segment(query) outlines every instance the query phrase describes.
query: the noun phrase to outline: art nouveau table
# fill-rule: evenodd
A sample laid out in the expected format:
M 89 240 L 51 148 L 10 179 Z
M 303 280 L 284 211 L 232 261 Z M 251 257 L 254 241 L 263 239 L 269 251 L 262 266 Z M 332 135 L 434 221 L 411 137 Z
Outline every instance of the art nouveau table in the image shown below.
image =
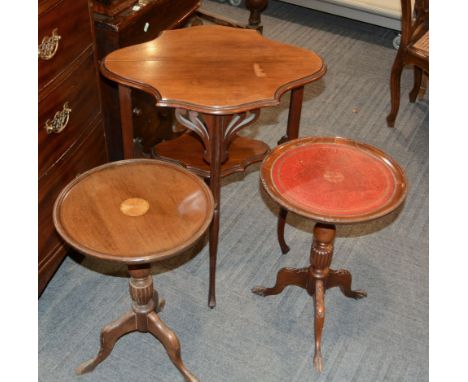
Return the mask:
M 114 51 L 101 62 L 101 70 L 104 76 L 119 83 L 120 105 L 125 158 L 133 157 L 133 140 L 131 88 L 143 90 L 153 95 L 157 106 L 176 108 L 177 121 L 192 131 L 175 140 L 161 143 L 154 148 L 155 154 L 161 158 L 175 161 L 207 179 L 215 199 L 215 212 L 210 231 L 210 268 L 209 307 L 215 307 L 215 278 L 220 209 L 220 178 L 234 172 L 242 172 L 250 164 L 262 160 L 270 149 L 265 143 L 236 135 L 238 131 L 257 119 L 260 108 L 278 105 L 280 96 L 291 89 L 291 96 L 287 131 L 281 142 L 298 137 L 304 85 L 321 78 L 327 72 L 322 59 L 311 51 L 266 39 L 255 31 L 221 26 L 200 26 L 178 30 L 164 31 L 156 40 Z M 278 225 L 279 233 L 283 229 L 286 212 L 282 211 Z
M 346 224 L 370 221 L 390 213 L 402 204 L 406 196 L 407 184 L 405 175 L 399 164 L 383 152 L 373 146 L 343 138 L 325 137 L 307 137 L 293 140 L 276 147 L 264 161 L 261 170 L 262 183 L 269 195 L 284 208 L 316 222 L 313 232 L 313 241 L 310 254 L 310 266 L 303 268 L 283 268 L 278 272 L 275 285 L 270 288 L 256 287 L 251 290 L 262 297 L 281 293 L 286 286 L 293 285 L 303 288 L 315 299 L 315 345 L 314 366 L 320 372 L 323 367 L 321 352 L 321 337 L 325 316 L 324 294 L 326 289 L 339 287 L 345 296 L 357 299 L 367 296 L 365 291 L 351 289 L 351 272 L 342 269 L 338 270 L 330 269 L 333 254 L 336 229 L 335 224 Z
M 130 275 L 129 290 L 132 301 L 132 310 L 108 325 L 101 331 L 101 346 L 97 356 L 75 369 L 79 375 L 91 371 L 110 354 L 117 340 L 123 335 L 135 331 L 152 333 L 164 346 L 170 359 L 188 382 L 198 381 L 187 369 L 182 361 L 179 340 L 175 334 L 160 318 L 158 314 L 164 304 L 153 287 L 151 272 L 151 263 L 176 256 L 196 242 L 206 231 L 212 219 L 214 203 L 210 190 L 200 178 L 179 166 L 158 160 L 146 159 L 133 159 L 106 164 L 95 168 L 74 179 L 60 194 L 54 206 L 54 222 L 57 230 L 67 243 L 87 256 L 126 264 Z

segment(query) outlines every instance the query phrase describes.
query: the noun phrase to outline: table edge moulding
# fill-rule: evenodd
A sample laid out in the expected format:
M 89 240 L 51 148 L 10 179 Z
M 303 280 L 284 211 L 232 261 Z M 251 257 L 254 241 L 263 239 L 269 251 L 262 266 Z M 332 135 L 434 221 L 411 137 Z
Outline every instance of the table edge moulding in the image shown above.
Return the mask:
M 212 218 L 212 214 L 206 217 L 205 223 L 201 226 L 190 236 L 190 240 L 187 240 L 181 243 L 176 247 L 172 247 L 168 250 L 160 251 L 154 253 L 140 254 L 136 255 L 110 254 L 91 248 L 80 243 L 69 230 L 62 223 L 62 218 L 58 211 L 58 206 L 62 204 L 69 195 L 72 190 L 81 182 L 91 176 L 102 171 L 116 168 L 124 166 L 141 165 L 156 165 L 165 167 L 176 172 L 179 172 L 186 176 L 203 185 L 203 189 L 208 205 L 207 210 L 212 211 L 214 204 L 213 196 L 205 184 L 200 179 L 197 175 L 187 171 L 181 167 L 170 162 L 158 160 L 140 158 L 142 159 L 131 159 L 112 162 L 93 168 L 78 176 L 67 185 L 61 192 L 54 205 L 53 220 L 57 231 L 68 244 L 83 254 L 110 261 L 115 261 L 117 256 L 119 262 L 124 262 L 129 265 L 134 264 L 143 264 L 151 262 L 163 260 L 177 255 L 190 247 L 205 233 Z M 140 197 L 133 197 L 122 202 L 120 212 L 124 215 L 130 216 L 129 221 L 137 222 L 131 218 L 136 217 L 143 216 L 150 207 L 147 200 Z M 129 206 L 129 210 L 133 209 L 136 213 L 125 212 L 125 201 L 128 204 L 134 204 Z M 145 204 L 143 208 L 137 205 L 138 201 Z M 140 196 L 144 192 L 138 192 Z

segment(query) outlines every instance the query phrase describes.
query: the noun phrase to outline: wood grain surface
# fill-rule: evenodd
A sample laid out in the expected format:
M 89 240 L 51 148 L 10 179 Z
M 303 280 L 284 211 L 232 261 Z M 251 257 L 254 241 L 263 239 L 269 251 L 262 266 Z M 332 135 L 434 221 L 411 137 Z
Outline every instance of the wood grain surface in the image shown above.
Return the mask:
M 136 159 L 110 163 L 91 170 L 77 178 L 67 186 L 59 196 L 54 207 L 54 222 L 59 233 L 72 246 L 83 253 L 104 259 L 126 262 L 130 264 L 150 262 L 173 256 L 192 245 L 206 230 L 211 221 L 213 210 L 213 198 L 208 188 L 200 178 L 177 165 L 156 160 L 144 159 Z M 150 205 L 145 213 L 130 214 L 122 212 L 122 203 L 130 204 L 129 199 L 140 199 Z
M 122 84 L 149 92 L 156 97 L 158 106 L 178 107 L 213 114 L 235 113 L 262 107 L 278 105 L 281 94 L 291 89 L 302 86 L 323 76 L 326 70 L 323 60 L 311 51 L 264 38 L 256 31 L 229 27 L 208 25 L 177 30 L 165 31 L 157 38 L 149 42 L 120 49 L 109 54 L 101 64 L 101 70 L 105 76 Z

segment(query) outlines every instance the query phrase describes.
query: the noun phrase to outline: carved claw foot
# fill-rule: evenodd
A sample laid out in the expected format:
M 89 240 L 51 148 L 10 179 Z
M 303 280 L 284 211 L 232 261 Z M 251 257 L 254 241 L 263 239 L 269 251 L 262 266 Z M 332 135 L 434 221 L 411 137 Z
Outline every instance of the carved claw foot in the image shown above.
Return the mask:
M 367 292 L 363 290 L 359 289 L 360 290 L 354 290 L 350 291 L 350 294 L 346 296 L 349 297 L 356 299 L 356 300 L 359 299 L 366 297 L 367 297 Z
M 265 292 L 267 288 L 259 286 L 258 286 L 251 288 L 252 293 L 256 294 L 260 296 L 264 297 L 266 296 Z
M 351 287 L 352 281 L 352 277 L 350 272 L 346 270 L 330 270 L 327 281 L 327 285 L 326 288 L 329 289 L 338 286 L 344 295 L 348 297 L 356 299 L 360 299 L 367 296 L 367 292 L 361 289 L 357 290 L 352 290 Z

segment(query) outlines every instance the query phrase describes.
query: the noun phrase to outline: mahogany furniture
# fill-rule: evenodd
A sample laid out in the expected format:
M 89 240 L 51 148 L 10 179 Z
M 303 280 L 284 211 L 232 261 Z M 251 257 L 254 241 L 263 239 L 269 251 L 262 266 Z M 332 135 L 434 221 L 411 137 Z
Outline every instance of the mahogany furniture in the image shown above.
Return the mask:
M 399 109 L 400 101 L 400 83 L 402 70 L 405 65 L 413 65 L 414 71 L 414 85 L 409 95 L 410 102 L 415 102 L 421 87 L 423 74 L 429 76 L 429 0 L 401 0 L 402 15 L 401 18 L 401 34 L 400 45 L 392 67 L 390 80 L 391 100 L 391 110 L 387 118 L 387 123 L 389 127 L 394 127 L 396 117 Z M 412 3 L 414 3 L 414 9 L 412 9 Z
M 96 357 L 78 367 L 75 372 L 82 374 L 91 371 L 110 354 L 118 338 L 127 333 L 136 331 L 152 333 L 164 346 L 170 359 L 187 381 L 198 381 L 182 363 L 179 339 L 159 317 L 158 313 L 164 305 L 153 288 L 151 272 L 151 263 L 176 256 L 189 247 L 205 233 L 213 215 L 214 201 L 209 189 L 200 178 L 179 166 L 165 162 L 149 159 L 135 159 L 114 162 L 97 167 L 79 176 L 66 186 L 57 199 L 53 213 L 56 229 L 69 245 L 88 256 L 127 264 L 130 276 L 129 290 L 132 301 L 132 310 L 108 325 L 101 331 L 101 347 Z
M 123 1 L 111 2 L 94 2 L 93 7 L 98 59 L 99 61 L 111 52 L 120 48 L 152 40 L 158 36 L 164 29 L 172 29 L 183 26 L 187 21 L 191 19 L 200 5 L 200 0 L 148 0 L 144 2 L 131 1 L 130 3 Z M 172 109 L 164 108 L 154 108 L 154 98 L 144 92 L 136 90 L 132 95 L 132 115 L 134 127 L 134 138 L 143 154 L 148 153 L 155 144 L 161 141 L 175 136 L 172 130 L 174 119 Z M 101 76 L 101 82 L 107 141 L 110 160 L 118 160 L 123 158 L 119 101 L 117 84 Z
M 104 15 L 113 16 L 127 8 L 132 5 L 138 2 L 138 0 L 94 0 L 93 4 L 92 2 L 93 11 Z
M 253 287 L 252 292 L 261 296 L 278 295 L 286 286 L 294 285 L 305 289 L 315 302 L 315 346 L 314 365 L 317 371 L 322 371 L 321 339 L 325 316 L 324 294 L 326 289 L 339 287 L 345 296 L 357 299 L 367 296 L 365 291 L 351 289 L 352 278 L 349 271 L 330 269 L 333 253 L 333 246 L 337 224 L 365 222 L 381 217 L 395 210 L 404 201 L 407 189 L 405 175 L 399 165 L 390 157 L 375 147 L 343 138 L 323 137 L 306 137 L 288 142 L 275 148 L 263 162 L 261 170 L 261 181 L 268 194 L 284 208 L 316 222 L 313 232 L 313 240 L 310 256 L 310 266 L 298 269 L 292 268 L 283 268 L 278 272 L 275 285 L 271 288 Z
M 323 61 L 319 56 L 307 50 L 266 39 L 253 30 L 213 25 L 166 31 L 153 41 L 121 49 L 111 53 L 102 61 L 101 70 L 106 77 L 119 83 L 122 134 L 124 142 L 124 156 L 130 159 L 133 155 L 133 138 L 131 89 L 143 90 L 155 97 L 156 105 L 176 108 L 176 119 L 191 131 L 174 140 L 163 142 L 155 146 L 154 153 L 158 157 L 177 162 L 207 179 L 215 200 L 215 210 L 213 222 L 210 228 L 210 264 L 209 307 L 215 307 L 215 275 L 220 212 L 220 178 L 235 172 L 242 172 L 250 164 L 262 160 L 269 150 L 268 146 L 260 141 L 238 136 L 238 131 L 256 120 L 260 108 L 278 105 L 282 94 L 291 89 L 289 118 L 285 140 L 298 137 L 298 132 L 304 85 L 322 77 L 326 71 Z
M 87 0 L 38 0 L 38 178 L 38 293 L 41 294 L 48 282 L 66 255 L 66 247 L 54 228 L 52 218 L 53 203 L 62 188 L 78 174 L 107 161 L 97 68 L 95 59 L 93 29 Z

